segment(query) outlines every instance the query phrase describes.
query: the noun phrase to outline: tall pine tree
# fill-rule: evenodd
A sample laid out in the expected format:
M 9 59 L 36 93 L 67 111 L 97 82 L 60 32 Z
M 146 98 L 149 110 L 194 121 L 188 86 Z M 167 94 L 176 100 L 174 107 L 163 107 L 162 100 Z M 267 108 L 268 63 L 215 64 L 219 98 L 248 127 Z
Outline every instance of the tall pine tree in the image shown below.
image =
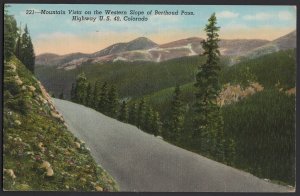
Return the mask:
M 72 84 L 70 96 L 71 96 L 71 101 L 76 102 L 75 99 L 76 99 L 75 90 L 75 85 L 73 82 Z
M 86 103 L 86 91 L 88 83 L 87 84 L 87 79 L 84 72 L 81 73 L 77 76 L 76 81 L 75 88 L 74 99 L 76 103 L 82 104 Z
M 179 86 L 178 84 L 175 88 L 174 94 L 173 97 L 171 104 L 171 108 L 169 118 L 167 125 L 167 130 L 166 128 L 167 134 L 166 133 L 165 136 L 174 141 L 178 141 L 180 138 L 181 133 L 183 128 L 184 120 L 184 112 L 183 105 L 181 99 L 181 91 Z
M 15 48 L 15 55 L 19 60 L 21 58 L 20 54 L 21 56 L 21 34 L 18 35 L 20 36 L 18 36 Z
M 229 138 L 228 137 L 225 141 L 225 147 L 224 154 L 226 163 L 230 165 L 234 165 L 234 164 L 236 160 L 235 157 L 236 159 L 236 144 L 234 140 L 235 139 Z
M 106 81 L 103 85 L 102 85 L 100 94 L 99 99 L 97 110 L 100 112 L 101 112 L 107 115 L 108 113 L 108 85 Z
M 125 101 L 123 101 L 120 108 L 118 119 L 119 120 L 126 123 L 128 122 L 129 115 L 128 113 L 128 109 L 127 102 Z
M 33 73 L 34 73 L 35 57 L 35 55 L 33 45 L 29 33 L 27 25 L 25 25 L 24 32 L 21 37 L 21 42 L 20 40 L 21 46 L 19 53 L 19 58 L 24 65 Z
M 95 109 L 97 109 L 99 101 L 99 96 L 100 92 L 99 94 L 100 82 L 98 81 L 97 80 L 94 84 L 93 95 L 91 103 L 91 107 Z
M 138 114 L 138 107 L 136 103 L 133 103 L 131 107 L 130 106 L 129 117 L 129 123 L 133 125 L 137 125 L 138 121 L 137 122 Z
M 86 100 L 85 104 L 86 106 L 91 107 L 92 105 L 92 100 L 93 96 L 91 84 L 89 83 L 88 83 L 86 91 L 86 98 L 85 102 Z
M 143 127 L 144 119 L 145 115 L 146 103 L 143 97 L 139 103 L 137 115 L 137 124 L 136 124 L 138 128 L 139 128 Z
M 152 128 L 153 118 L 153 114 L 154 116 L 152 108 L 148 105 L 145 107 L 145 111 L 143 119 L 143 123 L 141 124 L 141 128 L 145 131 L 149 133 L 152 133 Z
M 108 100 L 107 105 L 108 103 L 107 111 L 109 116 L 113 118 L 116 118 L 118 107 L 119 107 L 118 98 L 116 87 L 113 85 L 112 85 L 109 90 L 108 95 Z
M 158 112 L 154 112 L 152 122 L 152 127 L 151 129 L 153 134 L 156 136 L 160 134 L 161 126 L 161 124 L 159 114 Z
M 198 146 L 199 144 L 203 153 L 211 155 L 215 152 L 216 148 L 216 141 L 217 137 L 222 137 L 217 132 L 222 132 L 223 126 L 223 120 L 221 115 L 219 106 L 217 104 L 216 100 L 220 91 L 220 87 L 218 75 L 220 70 L 219 59 L 220 53 L 218 49 L 219 36 L 218 33 L 220 27 L 217 27 L 217 20 L 214 12 L 209 19 L 205 29 L 207 35 L 207 39 L 202 41 L 202 46 L 204 50 L 204 54 L 207 58 L 205 63 L 198 68 L 198 72 L 196 76 L 196 80 L 195 87 L 197 88 L 197 92 L 195 94 L 196 98 L 195 109 L 196 114 L 194 120 L 195 129 L 194 130 L 194 137 L 197 138 L 196 140 Z
M 9 6 L 7 5 L 5 5 L 4 14 L 4 41 L 3 45 L 4 53 L 4 57 L 5 61 L 8 61 L 10 59 L 14 52 L 15 47 L 15 43 L 18 35 L 17 32 L 17 24 L 15 18 L 11 15 L 9 15 L 7 10 Z
M 64 96 L 63 89 L 59 95 L 59 99 L 64 99 Z

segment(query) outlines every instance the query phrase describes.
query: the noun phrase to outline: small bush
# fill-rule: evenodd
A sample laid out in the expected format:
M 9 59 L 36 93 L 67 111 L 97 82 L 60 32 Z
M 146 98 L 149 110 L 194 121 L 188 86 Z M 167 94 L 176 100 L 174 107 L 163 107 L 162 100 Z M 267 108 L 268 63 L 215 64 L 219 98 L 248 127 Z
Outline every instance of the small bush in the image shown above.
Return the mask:
M 4 83 L 4 90 L 6 90 L 10 92 L 12 96 L 13 95 L 14 96 L 20 93 L 21 90 L 17 83 L 12 79 L 7 79 L 9 80 L 5 80 Z
M 4 96 L 4 100 L 8 100 L 12 98 L 13 97 L 11 93 L 7 90 L 5 90 L 3 94 Z
M 7 104 L 8 108 L 13 109 L 11 110 L 17 111 L 24 115 L 26 115 L 28 112 L 30 108 L 30 106 L 25 100 L 21 98 L 16 98 L 18 99 L 14 99 L 8 100 L 6 104 Z

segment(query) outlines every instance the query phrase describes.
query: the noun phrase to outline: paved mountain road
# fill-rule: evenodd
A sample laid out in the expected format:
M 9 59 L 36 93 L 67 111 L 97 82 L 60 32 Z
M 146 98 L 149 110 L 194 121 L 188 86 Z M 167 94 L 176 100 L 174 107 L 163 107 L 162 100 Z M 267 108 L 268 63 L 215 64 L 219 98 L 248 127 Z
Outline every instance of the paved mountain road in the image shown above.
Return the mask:
M 70 130 L 79 138 L 85 141 L 96 161 L 115 178 L 119 185 L 121 191 L 160 191 L 158 192 L 173 191 L 179 192 L 186 191 L 200 191 L 211 192 L 228 191 L 233 192 L 237 191 L 242 192 L 246 191 L 257 192 L 265 191 L 269 192 L 290 191 L 287 187 L 276 185 L 265 181 L 245 172 L 235 169 L 172 145 L 160 139 L 145 133 L 134 126 L 117 121 L 93 110 L 83 106 L 59 99 L 54 99 L 54 103 L 59 112 L 61 112 Z

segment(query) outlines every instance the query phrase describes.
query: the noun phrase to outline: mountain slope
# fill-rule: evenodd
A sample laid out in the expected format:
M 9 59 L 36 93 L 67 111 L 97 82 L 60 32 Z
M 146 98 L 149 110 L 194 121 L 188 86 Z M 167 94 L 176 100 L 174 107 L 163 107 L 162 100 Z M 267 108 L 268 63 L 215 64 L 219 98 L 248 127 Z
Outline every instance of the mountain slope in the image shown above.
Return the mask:
M 296 50 L 286 50 L 262 56 L 255 59 L 246 60 L 243 62 L 229 67 L 225 67 L 221 72 L 220 81 L 222 85 L 240 86 L 245 89 L 245 84 L 249 78 L 249 76 L 262 86 L 263 90 L 250 96 L 243 97 L 239 95 L 237 88 L 232 89 L 232 94 L 238 97 L 238 101 L 222 107 L 222 111 L 224 120 L 224 135 L 233 137 L 237 142 L 236 153 L 237 157 L 234 161 L 233 166 L 261 177 L 286 183 L 295 186 L 295 180 L 295 111 L 296 59 Z M 194 92 L 195 92 L 194 82 L 181 86 L 181 99 L 186 110 L 184 134 L 188 135 L 184 141 L 179 145 L 185 148 L 197 152 L 199 150 L 189 144 L 191 131 L 193 113 L 188 111 L 193 109 L 193 104 L 195 100 Z M 168 119 L 170 113 L 171 103 L 174 91 L 174 87 L 170 87 L 145 96 L 145 100 L 152 106 L 154 110 L 159 112 L 161 120 L 164 122 Z M 141 97 L 131 101 L 137 103 Z
M 273 41 L 272 42 L 276 44 L 278 46 L 279 50 L 284 50 L 294 48 L 296 48 L 296 39 L 297 33 L 296 35 L 296 30 L 295 30 L 290 33 L 279 38 Z
M 221 55 L 230 56 L 242 56 L 247 52 L 261 46 L 266 44 L 270 42 L 266 40 L 254 39 L 242 39 L 224 40 L 224 39 L 219 42 L 219 49 L 221 53 Z
M 3 167 L 4 171 L 3 184 L 5 190 L 28 191 L 117 191 L 117 186 L 113 179 L 100 167 L 96 164 L 89 151 L 85 146 L 84 142 L 75 137 L 67 128 L 63 118 L 56 110 L 48 94 L 43 87 L 18 59 L 14 58 L 5 64 L 4 69 L 4 92 L 3 129 Z
M 90 55 L 92 57 L 97 57 L 115 54 L 123 52 L 126 52 L 136 50 L 144 50 L 152 48 L 157 46 L 157 44 L 145 37 L 140 37 L 126 43 L 120 43 L 114 44 L 104 49 Z
M 39 65 L 56 66 L 69 62 L 75 59 L 78 59 L 89 56 L 87 54 L 79 53 L 73 53 L 65 55 L 60 55 L 49 53 L 44 53 L 46 54 L 42 54 L 37 56 L 36 55 L 35 64 Z
M 130 62 L 137 61 L 145 61 L 160 62 L 181 57 L 198 55 L 203 52 L 201 41 L 204 39 L 196 37 L 191 37 L 186 39 L 182 39 L 159 45 L 145 37 L 141 37 L 126 43 L 117 43 L 97 52 L 90 54 L 77 53 L 65 55 L 44 54 L 36 56 L 36 65 L 54 65 L 67 70 L 74 69 L 84 64 L 95 63 L 100 63 L 116 61 L 126 61 Z M 234 63 L 237 59 L 236 58 L 243 56 L 253 58 L 255 58 L 262 55 L 281 50 L 292 49 L 296 47 L 296 30 L 273 41 L 271 41 L 256 39 L 234 39 L 230 40 L 222 39 L 219 44 L 220 48 L 219 49 L 222 56 L 231 56 Z
M 57 69 L 54 67 L 36 66 L 36 72 L 37 76 L 49 91 L 53 92 L 57 96 L 63 91 L 66 97 L 68 99 L 72 83 L 75 82 L 75 78 L 81 71 L 85 72 L 89 82 L 93 83 L 98 80 L 102 83 L 106 81 L 111 84 L 114 84 L 117 88 L 121 97 L 134 97 L 139 96 L 160 90 L 160 89 L 173 86 L 177 83 L 182 84 L 193 81 L 195 71 L 198 65 L 204 62 L 205 58 L 202 56 L 193 56 L 187 57 L 165 61 L 159 63 L 153 62 L 126 62 L 122 61 L 91 64 L 87 64 L 79 69 L 66 70 L 64 69 Z
M 49 53 L 42 54 L 37 56 L 36 59 L 36 64 L 38 65 L 42 65 L 55 66 L 67 64 L 68 65 L 76 63 L 82 63 L 87 61 L 90 59 L 96 59 L 104 56 L 108 56 L 124 52 L 127 52 L 135 50 L 146 50 L 157 46 L 157 44 L 147 38 L 143 37 L 140 37 L 126 43 L 117 43 L 97 52 L 91 54 L 75 53 L 68 54 L 64 55 L 60 55 Z
M 248 69 L 248 73 L 254 76 L 256 81 L 260 84 L 267 88 L 274 88 L 277 84 L 277 88 L 282 88 L 285 90 L 295 87 L 296 81 L 296 50 L 287 50 L 285 51 L 281 51 L 259 57 L 255 59 L 249 59 L 242 62 L 229 67 L 230 66 L 224 66 L 220 73 L 220 82 L 223 86 L 227 83 L 236 84 L 242 84 L 246 83 L 248 79 L 244 73 Z M 166 109 L 171 107 L 164 103 L 170 103 L 174 90 L 175 84 L 171 88 L 164 88 L 159 91 L 145 95 L 145 97 L 155 108 L 158 111 L 162 114 L 169 111 Z M 182 98 L 184 102 L 193 102 L 194 97 L 193 93 L 194 89 L 194 82 L 186 82 L 180 87 L 183 93 Z
M 296 30 L 295 30 L 290 33 L 281 37 L 278 38 L 260 47 L 248 51 L 244 56 L 251 58 L 256 58 L 263 55 L 275 52 L 282 50 L 292 49 L 296 48 Z
M 118 121 L 105 116 L 89 108 L 67 101 L 55 99 L 54 102 L 57 108 L 61 111 L 74 134 L 85 140 L 87 145 L 91 148 L 92 153 L 118 181 L 122 191 L 168 191 L 172 192 L 201 191 L 206 191 L 210 192 L 215 191 L 220 192 L 224 191 L 259 192 L 271 192 L 292 191 L 292 189 L 267 182 L 252 175 L 216 162 L 196 154 L 177 147 L 151 135 L 147 134 L 133 126 Z
M 73 69 L 83 64 L 90 63 L 101 63 L 111 61 L 145 61 L 160 62 L 176 58 L 201 54 L 203 51 L 201 43 L 202 38 L 193 37 L 172 42 L 160 45 L 157 44 L 145 37 L 141 37 L 126 43 L 117 43 L 97 52 L 90 54 L 84 54 L 78 53 L 59 56 L 60 55 L 44 54 L 37 56 L 36 65 L 55 65 L 68 70 Z M 268 43 L 268 41 L 254 39 L 250 40 L 243 39 L 239 40 L 220 40 L 220 51 L 222 55 L 229 56 L 240 56 L 249 51 Z

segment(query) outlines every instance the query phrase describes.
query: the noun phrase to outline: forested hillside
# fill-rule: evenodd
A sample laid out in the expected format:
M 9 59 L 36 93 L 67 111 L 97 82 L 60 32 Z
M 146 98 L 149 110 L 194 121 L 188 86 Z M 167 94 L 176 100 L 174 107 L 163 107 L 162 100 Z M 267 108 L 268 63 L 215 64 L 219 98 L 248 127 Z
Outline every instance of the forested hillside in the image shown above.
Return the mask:
M 224 67 L 221 73 L 221 81 L 223 85 L 230 83 L 231 90 L 228 96 L 227 104 L 222 107 L 222 111 L 224 120 L 224 134 L 236 140 L 236 156 L 231 164 L 236 167 L 246 170 L 258 176 L 276 180 L 291 184 L 294 184 L 295 140 L 295 81 L 296 77 L 295 50 L 282 51 L 260 57 L 256 59 L 249 60 L 231 67 Z M 192 120 L 193 112 L 188 108 L 192 108 L 195 98 L 193 94 L 195 88 L 192 83 L 181 86 L 181 100 L 184 108 L 187 112 L 185 118 L 185 124 L 181 142 L 175 142 L 179 145 L 198 152 L 202 151 L 194 147 L 189 144 L 191 133 Z M 158 111 L 163 122 L 166 121 L 170 112 L 171 102 L 175 88 L 171 87 L 148 95 L 144 97 L 153 108 L 154 110 Z M 247 95 L 243 98 L 243 94 L 252 80 L 261 85 L 262 91 L 258 92 L 251 96 Z M 236 103 L 233 99 L 234 95 L 240 97 Z M 139 102 L 140 98 L 136 100 L 131 102 Z
M 116 86 L 121 97 L 136 97 L 158 91 L 162 89 L 174 86 L 177 84 L 183 84 L 194 81 L 194 77 L 196 73 L 196 69 L 198 65 L 205 61 L 205 57 L 194 56 L 192 57 L 185 57 L 171 60 L 159 63 L 151 62 L 111 62 L 103 64 L 92 64 L 88 63 L 77 69 L 71 70 L 57 69 L 54 67 L 36 65 L 36 75 L 50 92 L 54 93 L 57 98 L 62 91 L 69 100 L 72 83 L 74 83 L 78 74 L 84 72 L 89 82 L 93 84 L 97 81 L 101 83 L 107 82 Z M 228 64 L 229 59 L 225 57 L 221 59 L 222 66 Z

